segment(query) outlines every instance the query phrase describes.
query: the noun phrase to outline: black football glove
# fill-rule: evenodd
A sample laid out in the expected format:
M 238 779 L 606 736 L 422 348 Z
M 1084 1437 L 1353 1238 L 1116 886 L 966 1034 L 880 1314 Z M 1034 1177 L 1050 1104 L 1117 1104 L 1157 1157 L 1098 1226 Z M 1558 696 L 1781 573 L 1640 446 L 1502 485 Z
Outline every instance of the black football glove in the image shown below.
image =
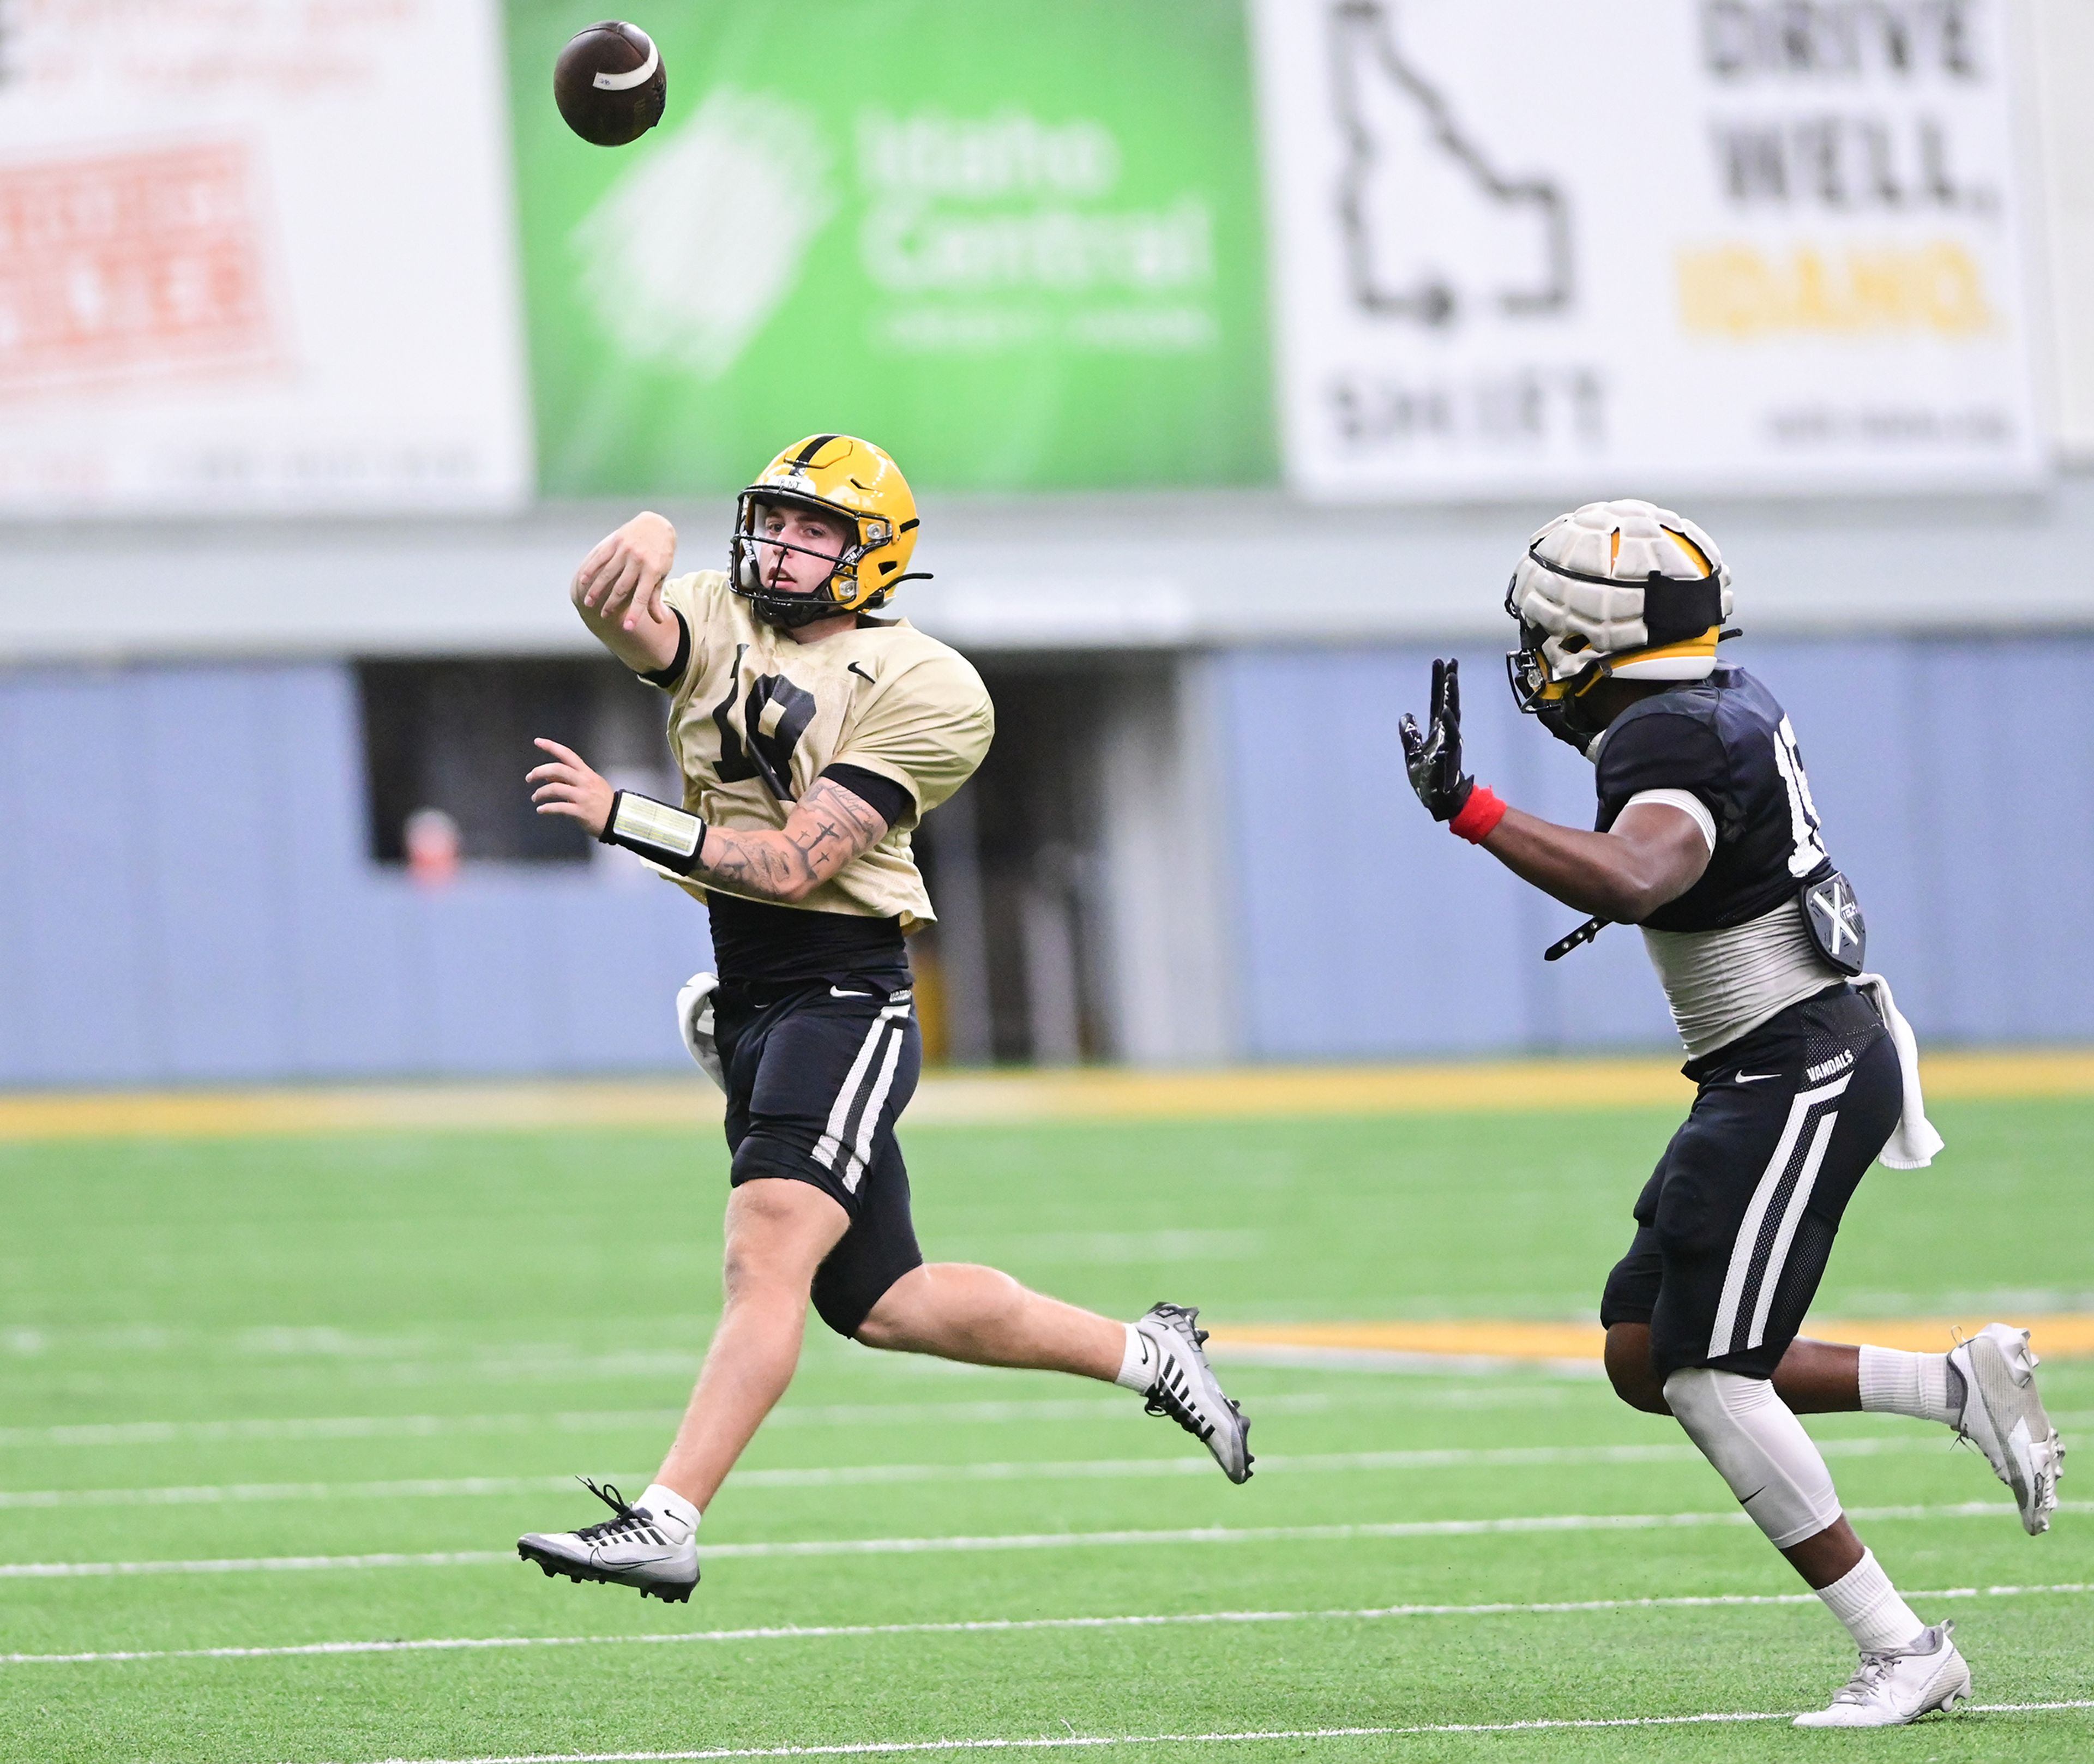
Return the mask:
M 1430 729 L 1422 736 L 1411 715 L 1405 713 L 1398 728 L 1410 780 L 1423 805 L 1438 822 L 1449 822 L 1461 812 L 1475 787 L 1474 777 L 1462 774 L 1458 661 L 1436 659 L 1432 665 Z

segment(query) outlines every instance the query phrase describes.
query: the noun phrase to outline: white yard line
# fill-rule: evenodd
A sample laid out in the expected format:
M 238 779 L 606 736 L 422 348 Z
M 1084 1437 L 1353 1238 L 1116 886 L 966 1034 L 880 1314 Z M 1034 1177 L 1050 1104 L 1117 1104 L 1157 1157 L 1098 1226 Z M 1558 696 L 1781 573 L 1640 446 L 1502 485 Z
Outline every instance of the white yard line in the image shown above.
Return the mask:
M 1505 1723 L 1439 1723 L 1171 1734 L 1003 1737 L 681 1750 L 484 1755 L 446 1760 L 392 1758 L 379 1764 L 669 1764 L 672 1762 L 901 1754 L 1014 1749 L 1054 1749 L 1297 1741 L 1329 1739 L 1636 1728 L 1792 1721 L 1795 1711 L 1741 1711 L 1644 1717 L 1539 1718 Z M 2094 1709 L 2094 1700 L 1961 1705 L 1970 1713 L 2039 1713 Z
M 1067 1549 L 1361 1540 L 1531 1533 L 1624 1531 L 1751 1525 L 1750 1518 L 1739 1510 L 1651 1514 L 1550 1515 L 1490 1519 L 1234 1528 L 1224 1527 L 754 1542 L 713 1545 L 701 1551 L 705 1560 L 1000 1552 Z M 134 1575 L 235 1573 L 491 1565 L 517 1560 L 509 1550 L 206 1559 L 0 1563 L 0 1579 L 96 1577 Z M 2009 1503 L 1970 1503 L 1849 1509 L 1847 1517 L 1860 1522 L 1998 1517 L 2015 1513 Z M 2060 1501 L 2061 1512 L 2094 1512 L 2094 1501 Z
M 0 1491 L 0 1510 L 503 1496 L 573 1489 L 571 1476 L 544 1475 L 328 1482 L 212 1484 L 150 1488 Z M 1207 1477 L 1213 1473 L 1209 1459 L 1183 1455 L 1168 1458 L 754 1469 L 735 1473 L 737 1488 L 807 1488 L 913 1484 Z M 1657 1463 L 1701 1463 L 1701 1453 L 1689 1444 L 1653 1444 L 1560 1447 L 1455 1448 L 1259 1457 L 1258 1469 L 1292 1474 Z M 1894 1436 L 1819 1441 L 1823 1456 L 1841 1458 L 1946 1452 L 1947 1440 L 1924 1436 Z
M 116 1447 L 172 1444 L 586 1432 L 628 1427 L 670 1428 L 681 1418 L 681 1408 L 592 1412 L 522 1412 L 471 1415 L 363 1416 L 186 1421 L 142 1421 L 0 1428 L 0 1448 Z M 1146 1419 L 1140 1404 L 1122 1397 L 788 1406 L 767 1417 L 764 1430 L 822 1426 L 861 1427 L 930 1423 L 957 1424 Z M 1262 1413 L 1318 1414 L 1362 1406 L 1356 1400 L 1316 1392 L 1261 1397 L 1256 1405 Z M 1505 1406 L 1504 1401 L 1447 1406 Z M 1518 1393 L 1492 1390 L 1491 1397 L 1510 1399 Z M 1384 1399 L 1373 1407 L 1401 1406 Z
M 0 1448 L 115 1447 L 172 1444 L 582 1432 L 620 1428 L 673 1427 L 684 1410 L 667 1408 L 593 1412 L 524 1411 L 483 1414 L 372 1416 L 65 1423 L 0 1428 Z M 1141 1406 L 1124 1397 L 1113 1397 L 785 1406 L 771 1412 L 764 1431 L 802 1427 L 1029 1423 L 1036 1421 L 1146 1420 Z M 1449 1379 L 1399 1390 L 1380 1387 L 1343 1393 L 1302 1392 L 1261 1395 L 1251 1400 L 1259 1414 L 1302 1414 L 1418 1407 L 1471 1410 L 1562 1406 L 1568 1394 L 1558 1383 L 1539 1385 L 1499 1381 L 1479 1388 Z
M 1427 1604 L 1316 1610 L 1235 1611 L 876 1624 L 772 1627 L 696 1631 L 585 1636 L 433 1638 L 154 1650 L 111 1650 L 46 1654 L 0 1653 L 0 1666 L 154 1662 L 173 1660 L 278 1658 L 407 1653 L 848 1639 L 936 1635 L 987 1635 L 1061 1630 L 1358 1622 L 1422 1618 L 1554 1614 L 1683 1608 L 1818 1605 L 1817 1593 L 1800 1592 L 1779 1595 L 1718 1594 L 1522 1603 Z M 2094 1583 L 1911 1591 L 1908 1597 L 1924 1601 L 2094 1593 Z
M 374 1438 L 414 1438 L 471 1435 L 524 1435 L 672 1427 L 681 1416 L 681 1410 L 665 1408 L 638 1410 L 467 1415 L 365 1416 L 71 1423 L 0 1428 L 0 1448 L 41 1449 L 54 1447 L 130 1448 L 161 1445 L 297 1441 Z M 776 1426 L 787 1410 L 774 1411 L 767 1425 Z
M 1594 1380 L 1605 1375 L 1599 1358 L 1544 1358 L 1510 1354 L 1466 1353 L 1366 1347 L 1217 1340 L 1210 1349 L 1211 1358 L 1224 1365 L 1261 1366 L 1316 1371 L 1347 1371 L 1401 1375 L 1437 1373 L 1463 1376 L 1495 1376 L 1518 1374 L 1578 1380 Z
M 420 1553 L 376 1553 L 356 1555 L 112 1562 L 0 1563 L 0 1579 L 92 1577 L 163 1574 L 193 1575 L 260 1572 L 483 1566 L 519 1560 L 513 1550 Z

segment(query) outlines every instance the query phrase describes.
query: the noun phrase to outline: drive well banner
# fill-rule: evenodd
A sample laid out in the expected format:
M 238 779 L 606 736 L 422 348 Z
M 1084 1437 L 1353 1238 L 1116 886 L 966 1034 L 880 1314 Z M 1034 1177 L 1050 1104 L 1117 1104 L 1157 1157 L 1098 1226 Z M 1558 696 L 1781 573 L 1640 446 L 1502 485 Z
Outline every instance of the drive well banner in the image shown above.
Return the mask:
M 0 7 L 0 512 L 19 515 L 480 508 L 521 502 L 531 477 L 497 0 L 344 0 L 328 5 L 211 5 L 202 0 L 41 0 Z
M 2032 392 L 2001 0 L 1836 0 L 1802 7 L 1774 0 L 1254 0 L 1288 476 L 1309 494 L 1342 497 L 1973 488 L 2031 483 L 2044 465 Z
M 1066 1 L 1052 7 L 983 4 L 981 0 L 810 0 L 787 9 L 691 0 L 635 19 L 655 37 L 668 70 L 664 122 L 628 148 L 592 148 L 565 129 L 551 100 L 550 69 L 567 38 L 602 15 L 591 5 L 515 0 L 508 17 L 541 487 L 554 495 L 728 489 L 744 484 L 779 446 L 810 431 L 860 432 L 891 450 L 915 481 L 982 489 L 1242 482 L 1275 474 L 1257 170 L 1242 11 L 1235 0 Z

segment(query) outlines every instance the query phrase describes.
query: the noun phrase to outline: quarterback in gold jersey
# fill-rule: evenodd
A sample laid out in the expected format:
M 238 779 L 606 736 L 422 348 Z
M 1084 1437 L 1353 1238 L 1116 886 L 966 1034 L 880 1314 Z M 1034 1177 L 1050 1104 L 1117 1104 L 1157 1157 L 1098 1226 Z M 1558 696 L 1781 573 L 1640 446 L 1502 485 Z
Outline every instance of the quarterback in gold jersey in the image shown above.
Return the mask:
M 723 1314 L 683 1422 L 654 1483 L 635 1503 L 591 1483 L 614 1516 L 575 1532 L 524 1536 L 519 1553 L 552 1575 L 624 1584 L 668 1601 L 684 1601 L 699 1577 L 695 1537 L 702 1512 L 793 1374 L 810 1301 L 829 1327 L 870 1346 L 983 1364 L 1059 1371 L 1119 1384 L 1203 1440 L 1232 1482 L 1249 1478 L 1248 1423 L 1214 1379 L 1193 1309 L 1165 1303 L 1123 1324 L 1034 1293 L 993 1268 L 925 1262 L 917 1244 L 896 1123 L 915 1088 L 922 1058 L 905 936 L 935 916 L 911 850 L 912 829 L 973 774 L 993 738 L 994 712 L 983 682 L 963 657 L 900 619 L 875 617 L 908 572 L 919 525 L 912 496 L 892 458 L 862 439 L 827 433 L 781 452 L 740 497 L 727 569 L 672 576 L 676 534 L 659 515 L 641 514 L 597 545 L 578 569 L 571 593 L 583 620 L 610 653 L 670 697 L 669 739 L 684 782 L 680 806 L 615 789 L 572 749 L 541 738 L 547 760 L 528 775 L 540 812 L 575 819 L 601 841 L 628 848 L 707 905 L 719 974 L 693 976 L 677 1003 L 686 1046 L 726 1093 L 731 1165 Z

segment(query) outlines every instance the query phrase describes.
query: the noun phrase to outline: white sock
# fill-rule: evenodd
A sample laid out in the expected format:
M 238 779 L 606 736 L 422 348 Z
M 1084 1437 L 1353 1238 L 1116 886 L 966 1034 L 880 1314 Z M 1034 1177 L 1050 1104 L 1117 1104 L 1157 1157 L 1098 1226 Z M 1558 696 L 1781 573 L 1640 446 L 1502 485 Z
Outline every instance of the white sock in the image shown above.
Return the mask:
M 1818 1590 L 1818 1595 L 1834 1615 L 1846 1627 L 1862 1653 L 1879 1653 L 1905 1647 L 1918 1638 L 1926 1627 L 1897 1593 L 1871 1552 L 1866 1549 L 1859 1562 L 1842 1578 Z
M 681 1526 L 684 1536 L 671 1540 L 680 1544 L 697 1529 L 702 1519 L 701 1510 L 684 1497 L 660 1484 L 650 1484 L 635 1505 L 645 1507 L 667 1527 Z
M 1959 1421 L 1964 1401 L 1963 1379 L 1944 1353 L 1919 1353 L 1865 1345 L 1859 1349 L 1859 1384 L 1861 1406 L 1864 1410 L 1892 1413 L 1953 1426 Z
M 1153 1386 L 1161 1369 L 1156 1345 L 1132 1323 L 1126 1326 L 1126 1343 L 1122 1366 L 1114 1380 L 1120 1387 L 1144 1394 Z

